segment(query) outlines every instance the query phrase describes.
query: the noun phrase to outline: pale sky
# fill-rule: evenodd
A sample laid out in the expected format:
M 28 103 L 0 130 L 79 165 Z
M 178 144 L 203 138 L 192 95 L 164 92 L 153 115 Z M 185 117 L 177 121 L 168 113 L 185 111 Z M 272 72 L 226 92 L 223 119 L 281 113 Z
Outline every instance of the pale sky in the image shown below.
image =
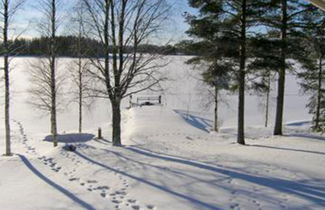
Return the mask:
M 170 42 L 174 43 L 183 39 L 187 37 L 184 32 L 188 29 L 188 25 L 184 21 L 182 14 L 185 12 L 190 12 L 192 13 L 196 10 L 194 10 L 188 6 L 187 0 L 167 0 L 172 7 L 171 15 L 170 18 L 166 24 L 163 31 L 157 40 L 165 42 Z M 40 35 L 37 30 L 37 22 L 42 16 L 37 8 L 38 0 L 27 0 L 25 4 L 22 9 L 18 12 L 16 16 L 13 20 L 13 23 L 16 29 L 15 31 L 12 31 L 12 34 L 22 34 L 19 36 L 29 38 L 41 36 Z M 60 13 L 64 14 L 68 14 L 68 9 L 72 7 L 77 0 L 62 0 L 65 9 Z M 68 33 L 68 23 L 63 22 L 61 29 L 63 35 Z M 63 18 L 66 20 L 67 18 Z

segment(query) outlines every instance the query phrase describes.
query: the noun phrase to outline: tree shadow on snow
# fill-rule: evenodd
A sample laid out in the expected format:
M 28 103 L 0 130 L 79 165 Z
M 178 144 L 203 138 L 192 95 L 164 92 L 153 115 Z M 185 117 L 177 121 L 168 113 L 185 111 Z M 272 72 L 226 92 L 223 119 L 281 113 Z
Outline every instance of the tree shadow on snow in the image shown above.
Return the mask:
M 291 126 L 295 127 L 300 126 L 298 127 L 303 126 L 312 125 L 312 122 L 309 120 L 304 121 L 292 122 L 286 124 L 286 126 Z
M 213 166 L 207 164 L 189 160 L 167 156 L 149 152 L 142 150 L 138 148 L 128 147 L 127 150 L 143 155 L 150 157 L 181 164 L 201 169 L 228 176 L 235 179 L 239 179 L 245 181 L 265 187 L 270 188 L 274 190 L 293 195 L 297 196 L 303 199 L 308 200 L 316 204 L 321 206 L 325 206 L 325 187 L 321 187 L 325 184 L 325 180 L 314 180 L 317 183 L 309 183 L 313 180 L 302 180 L 294 181 L 283 179 L 278 178 L 257 176 L 246 173 L 236 171 L 219 167 Z
M 211 120 L 203 118 L 204 117 L 197 116 L 192 114 L 187 111 L 183 110 L 174 110 L 179 116 L 189 124 L 197 128 L 206 132 L 209 132 L 209 127 L 210 129 L 213 122 Z
M 92 140 L 95 136 L 93 134 L 81 133 L 73 133 L 71 134 L 66 134 L 58 135 L 57 138 L 58 142 L 63 143 L 83 143 Z M 45 137 L 44 141 L 53 142 L 53 139 L 52 135 L 50 135 Z
M 94 138 L 94 142 L 95 141 L 101 144 L 106 145 L 112 145 L 112 141 L 110 141 L 106 139 L 102 138 L 103 139 Z
M 325 155 L 325 152 L 312 151 L 308 150 L 295 149 L 291 148 L 277 147 L 270 146 L 260 145 L 248 145 L 250 146 L 264 148 L 270 149 L 283 150 L 288 151 L 301 152 L 315 154 L 321 155 Z
M 311 134 L 290 134 L 286 136 L 291 137 L 307 138 L 309 139 L 318 140 L 325 141 L 325 137 L 323 136 Z
M 124 171 L 117 169 L 99 162 L 77 151 L 73 152 L 80 157 L 90 162 L 103 168 L 114 172 L 140 182 L 148 185 L 155 188 L 173 195 L 178 197 L 205 208 L 208 209 L 217 210 L 222 209 L 210 204 L 199 200 L 190 196 L 174 191 L 170 189 L 165 186 L 161 185 L 145 179 L 128 173 Z
M 60 192 L 69 198 L 73 201 L 78 204 L 84 208 L 88 210 L 95 210 L 95 208 L 91 206 L 91 205 L 80 199 L 63 187 L 57 184 L 45 176 L 38 170 L 34 167 L 30 161 L 24 156 L 22 155 L 18 155 L 23 162 L 29 170 L 30 170 L 37 176 L 42 180 Z
M 197 179 L 198 182 L 203 182 L 207 183 L 209 181 L 203 181 L 193 174 L 193 168 L 196 168 L 207 171 L 215 175 L 217 179 L 216 182 L 231 178 L 232 179 L 237 179 L 271 189 L 279 192 L 292 195 L 311 202 L 315 205 L 325 206 L 325 189 L 324 185 L 325 181 L 324 179 L 312 180 L 299 180 L 295 181 L 279 178 L 258 176 L 250 174 L 247 172 L 234 169 L 211 165 L 204 163 L 166 155 L 159 154 L 138 148 L 132 147 L 123 147 L 127 150 L 150 158 L 154 158 L 184 165 L 189 167 L 189 174 L 185 174 L 185 168 L 181 167 L 182 169 L 178 171 L 174 169 L 168 169 L 138 160 L 134 160 L 132 161 L 118 152 L 105 149 L 101 149 L 106 153 L 110 153 L 116 155 L 128 163 L 132 162 L 140 164 L 144 166 L 153 167 L 161 171 L 160 174 L 170 172 L 176 175 L 182 176 L 186 176 L 193 179 Z M 218 206 L 202 201 L 197 198 L 195 198 L 193 194 L 185 194 L 172 189 L 162 183 L 157 183 L 153 180 L 149 180 L 147 176 L 142 177 L 138 175 L 136 176 L 129 173 L 105 164 L 98 161 L 78 151 L 74 153 L 86 160 L 103 168 L 117 173 L 160 190 L 188 201 L 202 208 L 213 209 L 221 209 Z M 212 183 L 210 183 L 225 190 L 234 191 L 233 187 L 225 185 Z M 234 189 L 237 191 L 242 191 L 244 195 L 251 192 L 247 189 Z M 263 195 L 262 199 L 266 199 L 267 195 Z M 274 202 L 274 199 L 270 198 L 270 202 Z M 144 172 L 149 168 L 143 168 Z

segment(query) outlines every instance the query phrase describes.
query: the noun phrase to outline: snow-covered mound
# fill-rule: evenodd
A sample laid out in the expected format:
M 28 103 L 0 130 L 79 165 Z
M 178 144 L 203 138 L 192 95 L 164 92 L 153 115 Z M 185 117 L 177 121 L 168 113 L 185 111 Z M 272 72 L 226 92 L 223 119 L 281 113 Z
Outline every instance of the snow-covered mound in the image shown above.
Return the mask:
M 178 110 L 172 110 L 162 106 L 145 106 L 143 107 L 136 107 L 131 109 L 127 111 L 127 122 L 125 127 L 125 131 L 131 141 L 137 142 L 137 144 L 148 143 L 145 139 L 142 138 L 143 135 L 156 137 L 160 136 L 177 135 L 202 135 L 208 133 L 208 124 L 207 127 L 202 126 L 204 121 L 200 121 L 190 114 L 188 115 L 178 112 Z

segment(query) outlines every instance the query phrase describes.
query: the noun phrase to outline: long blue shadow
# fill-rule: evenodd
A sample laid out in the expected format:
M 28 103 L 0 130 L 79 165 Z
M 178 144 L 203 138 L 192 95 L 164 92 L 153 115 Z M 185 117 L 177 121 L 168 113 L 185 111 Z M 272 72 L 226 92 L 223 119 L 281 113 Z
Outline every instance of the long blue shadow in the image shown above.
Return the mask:
M 294 149 L 290 148 L 276 147 L 271 146 L 257 145 L 251 145 L 249 146 L 264 148 L 272 149 L 281 150 L 290 151 L 299 152 L 308 153 L 321 155 L 325 155 L 325 152 L 312 151 L 308 150 Z
M 112 171 L 130 178 L 146 184 L 156 188 L 160 190 L 171 194 L 186 200 L 193 203 L 193 204 L 200 205 L 205 208 L 214 210 L 218 210 L 221 209 L 217 207 L 208 203 L 203 202 L 194 198 L 188 196 L 171 190 L 165 187 L 154 183 L 136 176 L 129 174 L 123 171 L 118 170 L 101 163 L 94 160 L 84 155 L 77 151 L 75 151 L 75 155 L 76 154 L 82 158 L 101 167 Z
M 311 121 L 310 120 L 308 121 L 303 121 L 297 122 L 287 123 L 286 126 L 298 126 L 311 125 Z
M 106 153 L 110 153 L 114 154 L 117 158 L 126 160 L 124 161 L 130 163 L 132 162 L 141 165 L 150 167 L 155 169 L 169 172 L 176 176 L 178 176 L 187 177 L 198 181 L 204 183 L 211 185 L 209 186 L 213 185 L 217 187 L 220 187 L 220 185 L 217 185 L 209 180 L 203 179 L 194 176 L 196 175 L 191 173 L 186 173 L 186 171 L 182 169 L 180 170 L 169 168 L 163 167 L 165 166 L 160 166 L 149 163 L 143 162 L 145 161 L 141 161 L 134 159 L 133 159 L 121 154 L 121 153 L 113 151 L 106 149 L 100 149 Z M 230 179 L 229 178 L 229 177 L 227 178 L 221 178 L 220 180 Z
M 310 134 L 290 134 L 286 136 L 291 137 L 307 138 L 309 139 L 318 140 L 325 141 L 325 137 L 321 136 L 314 135 Z
M 303 184 L 309 180 L 302 180 L 296 181 L 286 180 L 277 178 L 254 176 L 249 174 L 237 172 L 232 170 L 224 169 L 189 160 L 182 159 L 165 156 L 154 154 L 149 152 L 134 148 L 128 147 L 127 150 L 132 151 L 136 153 L 150 157 L 182 164 L 217 173 L 222 174 L 229 176 L 233 178 L 244 180 L 248 182 L 256 184 L 276 190 L 286 193 L 298 196 L 304 199 L 306 199 L 318 205 L 325 206 L 325 187 L 320 187 L 325 185 L 325 180 L 316 180 L 319 182 L 312 185 Z
M 64 188 L 57 184 L 52 181 L 46 177 L 35 168 L 26 157 L 22 155 L 18 155 L 25 165 L 37 176 L 45 182 L 53 187 L 78 204 L 84 208 L 88 210 L 95 210 L 95 208 L 91 206 L 91 205 L 80 199 L 70 192 Z
M 210 132 L 209 131 L 208 127 L 209 128 L 211 127 L 212 121 L 208 119 L 203 118 L 189 113 L 187 111 L 179 110 L 174 110 L 178 115 L 182 117 L 182 119 L 186 121 L 186 122 L 194 127 L 195 127 L 206 132 Z

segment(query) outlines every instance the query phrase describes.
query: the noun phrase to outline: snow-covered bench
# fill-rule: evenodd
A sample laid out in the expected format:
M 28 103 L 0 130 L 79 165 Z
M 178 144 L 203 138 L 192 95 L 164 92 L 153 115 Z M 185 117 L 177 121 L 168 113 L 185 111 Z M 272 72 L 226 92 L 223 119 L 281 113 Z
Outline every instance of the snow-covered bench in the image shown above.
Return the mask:
M 160 105 L 162 102 L 162 97 L 160 96 L 140 96 L 136 98 L 136 103 L 132 102 L 132 97 L 130 97 L 130 107 L 138 106 L 142 107 L 141 106 Z

